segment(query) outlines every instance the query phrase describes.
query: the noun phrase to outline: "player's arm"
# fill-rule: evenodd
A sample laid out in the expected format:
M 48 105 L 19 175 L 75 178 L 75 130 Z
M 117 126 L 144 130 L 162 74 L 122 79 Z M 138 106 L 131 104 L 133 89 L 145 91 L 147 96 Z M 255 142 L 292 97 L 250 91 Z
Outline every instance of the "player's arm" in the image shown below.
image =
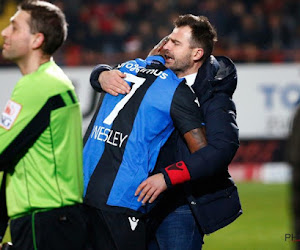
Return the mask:
M 108 65 L 102 64 L 98 64 L 93 70 L 90 76 L 90 83 L 94 90 L 98 92 L 102 92 L 103 91 L 115 96 L 119 95 L 117 94 L 122 94 L 129 93 L 130 89 L 130 87 L 126 81 L 123 79 L 127 76 L 125 74 L 118 70 L 114 69 Z
M 193 153 L 207 145 L 205 134 L 203 127 L 203 119 L 199 107 L 198 108 L 196 97 L 187 86 L 185 83 L 179 85 L 174 95 L 171 107 L 171 115 L 174 125 L 184 137 L 191 153 Z M 150 203 L 154 201 L 158 196 L 161 193 L 166 190 L 168 186 L 179 184 L 191 179 L 191 177 L 188 169 L 183 161 L 175 163 L 165 169 L 161 169 L 161 173 L 159 173 L 149 177 L 139 185 L 135 193 L 138 197 L 138 201 L 145 203 L 149 200 Z
M 184 134 L 184 138 L 191 153 L 193 153 L 207 145 L 207 143 L 205 135 L 205 131 L 204 127 L 200 127 L 202 128 L 197 128 L 190 131 Z

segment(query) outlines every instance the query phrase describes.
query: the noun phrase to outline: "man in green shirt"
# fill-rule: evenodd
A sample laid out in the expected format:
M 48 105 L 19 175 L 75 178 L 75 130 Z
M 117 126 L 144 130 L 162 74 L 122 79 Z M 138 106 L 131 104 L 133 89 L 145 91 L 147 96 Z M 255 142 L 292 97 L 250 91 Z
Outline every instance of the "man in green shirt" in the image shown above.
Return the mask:
M 66 39 L 67 31 L 67 24 L 63 12 L 56 6 L 47 2 L 39 1 L 28 1 L 19 5 L 17 13 L 10 19 L 10 24 L 1 33 L 4 39 L 3 52 L 3 57 L 16 63 L 23 76 L 17 83 L 7 104 L 0 118 L 0 170 L 5 172 L 1 188 L 5 188 L 7 211 L 11 221 L 10 226 L 12 241 L 15 249 L 42 249 L 84 249 L 86 236 L 85 219 L 81 206 L 83 189 L 81 117 L 79 104 L 72 83 L 64 73 L 55 63 L 52 58 L 53 53 L 59 48 Z M 1 199 L 0 203 L 4 204 L 5 200 Z

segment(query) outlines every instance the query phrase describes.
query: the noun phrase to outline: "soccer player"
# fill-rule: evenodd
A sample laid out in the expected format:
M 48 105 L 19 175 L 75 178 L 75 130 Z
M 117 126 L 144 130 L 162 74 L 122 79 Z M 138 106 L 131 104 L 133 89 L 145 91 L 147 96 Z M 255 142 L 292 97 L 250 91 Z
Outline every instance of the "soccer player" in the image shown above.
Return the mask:
M 216 57 L 212 56 L 214 44 L 217 40 L 217 33 L 206 17 L 187 14 L 178 17 L 174 22 L 175 26 L 167 41 L 157 49 L 166 59 L 166 66 L 174 71 L 178 77 L 185 77 L 188 84 L 195 92 L 200 104 L 200 111 L 204 118 L 207 141 L 208 145 L 191 155 L 178 131 L 174 132 L 162 149 L 155 170 L 156 174 L 143 181 L 135 193 L 145 204 L 149 199 L 152 203 L 163 189 L 156 188 L 167 184 L 168 188 L 157 206 L 152 209 L 150 224 L 158 227 L 155 233 L 155 239 L 149 247 L 153 249 L 172 249 L 176 250 L 201 249 L 203 242 L 204 234 L 209 234 L 233 222 L 242 212 L 237 189 L 228 171 L 228 166 L 235 154 L 239 146 L 238 129 L 236 122 L 236 109 L 232 97 L 237 84 L 237 74 L 235 66 L 229 58 L 220 56 Z M 106 65 L 95 70 L 92 75 L 99 76 L 91 79 L 92 86 L 97 90 L 101 90 L 98 80 L 99 78 L 102 89 L 114 95 L 128 91 L 128 86 L 123 79 L 124 75 L 120 72 L 114 70 L 101 72 L 109 69 Z M 184 185 L 177 185 L 167 167 L 174 162 L 180 162 L 185 166 L 189 174 L 185 175 Z M 162 172 L 165 179 L 160 178 Z
M 2 188 L 5 188 L 8 215 L 11 219 L 10 226 L 13 249 L 22 250 L 43 249 L 84 249 L 86 230 L 85 218 L 82 212 L 83 179 L 82 166 L 82 143 L 80 107 L 72 83 L 60 68 L 54 62 L 52 56 L 65 40 L 67 35 L 67 24 L 64 15 L 60 9 L 54 5 L 43 1 L 29 1 L 20 4 L 16 13 L 10 20 L 10 24 L 1 33 L 4 39 L 3 52 L 3 57 L 16 63 L 23 76 L 15 86 L 11 96 L 1 116 L 0 125 L 0 168 L 4 173 Z M 1 197 L 1 204 L 5 203 L 5 197 Z
M 116 68 L 126 75 L 125 79 L 132 88 L 128 94 L 115 96 L 103 93 L 100 105 L 90 125 L 85 138 L 86 142 L 84 148 L 84 182 L 85 192 L 84 203 L 89 206 L 92 229 L 92 244 L 95 249 L 146 249 L 145 224 L 143 215 L 146 211 L 142 203 L 135 195 L 135 191 L 142 181 L 146 179 L 153 170 L 160 149 L 172 132 L 175 125 L 186 140 L 190 150 L 193 152 L 206 145 L 205 137 L 201 129 L 202 120 L 196 97 L 190 88 L 185 84 L 185 80 L 177 78 L 175 74 L 164 66 L 164 59 L 160 56 L 150 56 L 146 60 L 136 59 L 121 64 Z M 168 170 L 176 182 L 180 183 L 188 173 L 183 165 L 177 164 L 177 166 L 171 166 Z M 163 173 L 159 178 L 164 179 Z M 165 189 L 166 185 L 160 188 Z

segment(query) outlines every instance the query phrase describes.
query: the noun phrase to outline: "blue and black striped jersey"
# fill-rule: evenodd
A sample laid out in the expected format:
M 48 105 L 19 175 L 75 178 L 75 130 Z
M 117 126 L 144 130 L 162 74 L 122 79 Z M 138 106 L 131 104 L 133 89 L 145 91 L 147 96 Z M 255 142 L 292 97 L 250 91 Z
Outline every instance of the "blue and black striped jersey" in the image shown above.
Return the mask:
M 133 194 L 141 182 L 147 178 L 154 168 L 160 149 L 169 137 L 175 126 L 183 134 L 195 128 L 201 127 L 202 118 L 196 101 L 196 97 L 192 91 L 185 83 L 185 79 L 180 79 L 170 70 L 163 65 L 164 59 L 159 56 L 151 56 L 145 60 L 137 59 L 126 62 L 116 67 L 127 75 L 125 79 L 131 87 L 130 94 L 114 96 L 107 94 L 103 94 L 101 103 L 88 129 L 83 153 L 84 161 L 84 187 L 85 193 L 84 202 L 88 205 L 102 209 L 130 209 L 136 211 L 144 212 L 142 205 Z

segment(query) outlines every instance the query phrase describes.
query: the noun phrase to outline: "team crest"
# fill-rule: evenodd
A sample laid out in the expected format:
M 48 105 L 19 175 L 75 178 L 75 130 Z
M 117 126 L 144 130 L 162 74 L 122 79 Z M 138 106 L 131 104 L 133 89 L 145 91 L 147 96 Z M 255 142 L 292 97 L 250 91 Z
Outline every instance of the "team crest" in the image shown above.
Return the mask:
M 6 105 L 4 111 L 1 115 L 0 122 L 0 126 L 8 130 L 10 129 L 17 118 L 22 108 L 23 107 L 19 104 L 11 100 L 9 100 Z

